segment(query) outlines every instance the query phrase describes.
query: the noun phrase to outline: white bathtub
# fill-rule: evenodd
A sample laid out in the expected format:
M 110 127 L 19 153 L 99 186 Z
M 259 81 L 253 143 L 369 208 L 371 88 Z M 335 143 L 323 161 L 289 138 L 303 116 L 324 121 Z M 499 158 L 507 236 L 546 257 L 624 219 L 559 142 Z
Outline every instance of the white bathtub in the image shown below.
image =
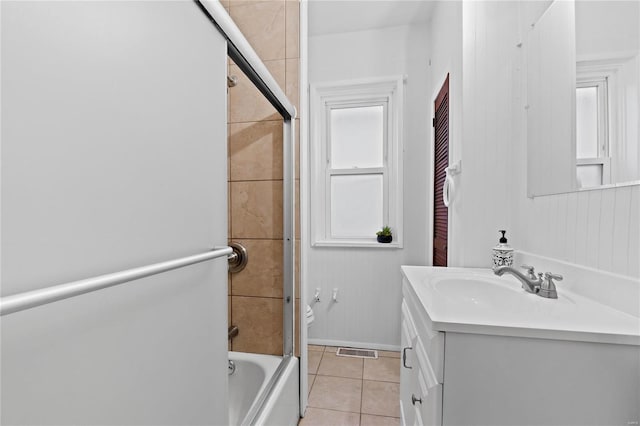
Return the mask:
M 277 381 L 273 386 L 269 386 L 270 381 L 282 361 L 282 357 L 238 352 L 229 352 L 229 359 L 235 362 L 235 372 L 229 376 L 229 424 L 235 426 L 248 424 L 254 416 L 254 424 L 267 426 L 272 425 L 296 425 L 298 421 L 299 403 L 299 376 L 298 359 L 294 357 L 288 358 L 284 365 Z

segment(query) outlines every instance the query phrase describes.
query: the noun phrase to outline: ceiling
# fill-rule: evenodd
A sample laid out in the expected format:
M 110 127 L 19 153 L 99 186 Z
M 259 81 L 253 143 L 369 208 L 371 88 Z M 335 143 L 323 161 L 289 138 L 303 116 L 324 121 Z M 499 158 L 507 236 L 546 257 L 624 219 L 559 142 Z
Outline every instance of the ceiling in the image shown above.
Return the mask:
M 429 19 L 435 2 L 431 0 L 308 0 L 309 36 L 313 36 L 358 31 L 427 22 Z

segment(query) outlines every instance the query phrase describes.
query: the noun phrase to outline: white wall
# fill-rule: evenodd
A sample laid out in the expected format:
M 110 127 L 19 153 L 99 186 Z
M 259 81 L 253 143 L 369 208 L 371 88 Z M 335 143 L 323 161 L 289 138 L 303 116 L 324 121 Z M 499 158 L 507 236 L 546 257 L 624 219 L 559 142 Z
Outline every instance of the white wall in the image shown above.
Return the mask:
M 428 233 L 426 226 L 428 203 L 428 157 L 430 121 L 427 86 L 427 56 L 422 48 L 427 38 L 425 26 L 404 26 L 374 30 L 309 37 L 309 83 L 345 80 L 379 76 L 408 75 L 405 89 L 404 144 L 404 249 L 352 248 L 308 248 L 308 266 L 305 279 L 309 303 L 317 287 L 322 287 L 321 302 L 313 305 L 316 319 L 308 335 L 312 342 L 359 345 L 365 347 L 394 348 L 399 345 L 401 287 L 400 264 L 426 264 Z M 339 289 L 339 303 L 331 303 L 331 292 L 334 287 Z
M 621 54 L 637 53 L 640 48 L 640 3 L 636 1 L 596 0 L 576 0 L 575 5 L 576 29 L 576 52 L 578 60 L 587 59 L 601 59 L 608 56 L 617 56 Z
M 639 277 L 640 249 L 640 186 L 624 187 L 538 197 L 529 200 L 526 195 L 526 117 L 524 107 L 525 81 L 524 54 L 517 44 L 523 41 L 530 25 L 543 10 L 522 2 L 468 2 L 463 4 L 464 35 L 463 48 L 464 102 L 463 163 L 460 194 L 462 201 L 453 208 L 461 210 L 460 233 L 451 240 L 452 250 L 464 252 L 457 262 L 464 266 L 490 266 L 490 251 L 495 242 L 495 225 L 504 225 L 511 233 L 510 243 L 517 249 L 629 276 Z
M 226 41 L 193 2 L 2 2 L 2 297 L 201 252 L 226 243 Z M 226 259 L 220 259 L 1 317 L 1 424 L 227 424 Z

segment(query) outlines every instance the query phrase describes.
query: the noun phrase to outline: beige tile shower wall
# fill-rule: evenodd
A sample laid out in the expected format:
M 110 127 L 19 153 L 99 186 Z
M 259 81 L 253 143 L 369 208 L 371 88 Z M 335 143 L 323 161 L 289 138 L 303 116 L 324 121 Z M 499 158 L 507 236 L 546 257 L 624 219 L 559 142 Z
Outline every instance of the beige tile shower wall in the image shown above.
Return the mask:
M 249 261 L 246 270 L 230 276 L 230 323 L 239 326 L 239 335 L 232 341 L 232 350 L 281 355 L 283 343 L 283 216 L 283 126 L 281 117 L 239 69 L 234 63 L 229 64 L 229 74 L 238 76 L 238 85 L 229 89 L 229 198 L 230 214 L 229 235 L 231 240 L 240 242 L 248 249 Z M 289 98 L 298 109 L 299 95 L 299 3 L 295 1 L 249 1 L 231 0 L 221 2 Z M 299 187 L 298 143 L 296 143 L 296 188 Z M 299 232 L 296 226 L 296 253 L 299 252 Z M 295 223 L 299 223 L 299 210 L 296 203 Z M 295 269 L 299 272 L 299 256 L 295 256 Z M 298 273 L 296 273 L 296 299 L 298 296 Z M 296 334 L 295 339 L 297 348 L 300 337 Z M 299 310 L 299 298 L 295 307 Z

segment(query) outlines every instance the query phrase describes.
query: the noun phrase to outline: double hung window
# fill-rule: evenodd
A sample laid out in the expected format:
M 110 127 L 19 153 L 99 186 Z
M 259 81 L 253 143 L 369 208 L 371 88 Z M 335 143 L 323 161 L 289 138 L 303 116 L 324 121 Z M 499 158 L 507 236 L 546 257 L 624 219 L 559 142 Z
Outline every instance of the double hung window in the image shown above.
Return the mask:
M 578 80 L 576 91 L 576 161 L 578 185 L 582 188 L 598 186 L 610 183 L 610 162 L 608 132 L 609 121 L 608 102 L 608 82 L 605 76 L 595 79 L 586 79 Z
M 400 247 L 402 243 L 402 216 L 401 212 L 402 194 L 402 124 L 402 77 L 318 85 L 312 86 L 311 101 L 312 126 L 311 131 L 311 189 L 312 239 L 315 246 L 383 246 Z M 384 226 L 392 227 L 393 243 L 381 245 L 376 242 L 376 233 Z

